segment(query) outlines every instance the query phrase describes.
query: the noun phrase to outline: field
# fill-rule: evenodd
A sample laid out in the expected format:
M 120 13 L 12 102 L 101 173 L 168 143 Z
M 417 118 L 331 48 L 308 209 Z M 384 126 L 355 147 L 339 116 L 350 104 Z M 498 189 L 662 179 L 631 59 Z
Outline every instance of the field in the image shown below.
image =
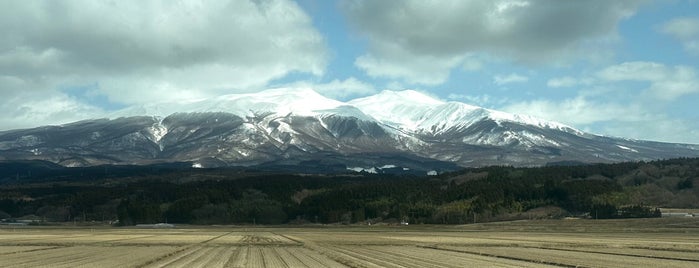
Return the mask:
M 690 218 L 664 219 L 634 220 L 567 220 L 523 221 L 455 226 L 285 226 L 281 227 L 221 226 L 206 227 L 188 226 L 166 229 L 94 227 L 30 227 L 0 226 L 0 267 L 7 267 L 699 267 L 699 219 Z

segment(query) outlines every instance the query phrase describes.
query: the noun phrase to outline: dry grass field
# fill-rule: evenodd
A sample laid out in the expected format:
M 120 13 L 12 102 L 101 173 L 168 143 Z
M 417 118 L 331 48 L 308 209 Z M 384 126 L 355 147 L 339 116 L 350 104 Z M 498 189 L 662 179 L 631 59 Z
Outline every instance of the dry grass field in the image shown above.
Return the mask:
M 360 226 L 242 227 L 233 226 L 215 227 L 187 226 L 168 229 L 93 227 L 0 227 L 0 267 L 699 267 L 699 219 L 690 218 L 664 219 L 633 220 L 571 220 L 523 221 L 455 226 Z

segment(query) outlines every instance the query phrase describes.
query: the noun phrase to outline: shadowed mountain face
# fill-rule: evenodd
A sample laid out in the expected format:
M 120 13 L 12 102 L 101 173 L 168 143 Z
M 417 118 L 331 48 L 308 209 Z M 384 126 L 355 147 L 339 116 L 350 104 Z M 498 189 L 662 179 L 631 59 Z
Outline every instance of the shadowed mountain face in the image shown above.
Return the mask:
M 0 132 L 0 160 L 45 160 L 65 166 L 85 166 L 105 164 L 147 164 L 167 162 L 190 162 L 197 167 L 266 165 L 277 166 L 311 165 L 316 168 L 329 165 L 355 170 L 405 169 L 452 169 L 458 166 L 508 165 L 531 166 L 557 162 L 613 162 L 699 156 L 699 146 L 630 140 L 593 135 L 553 122 L 499 112 L 453 102 L 446 103 L 415 92 L 384 92 L 378 95 L 345 103 L 325 99 L 312 91 L 290 93 L 277 90 L 258 94 L 234 95 L 187 105 L 168 104 L 176 113 L 132 117 L 126 110 L 120 118 L 82 121 L 66 125 Z M 266 102 L 265 96 L 288 94 L 274 103 Z M 304 104 L 309 99 L 314 103 Z

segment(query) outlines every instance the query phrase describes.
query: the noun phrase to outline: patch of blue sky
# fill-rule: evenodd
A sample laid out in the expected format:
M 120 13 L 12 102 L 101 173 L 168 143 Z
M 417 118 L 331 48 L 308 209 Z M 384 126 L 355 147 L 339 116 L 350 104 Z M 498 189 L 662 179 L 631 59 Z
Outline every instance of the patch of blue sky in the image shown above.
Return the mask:
M 61 86 L 59 90 L 71 98 L 83 103 L 96 107 L 98 107 L 106 111 L 114 111 L 125 108 L 127 105 L 116 103 L 109 100 L 108 96 L 107 96 L 99 91 L 99 85 L 96 81 L 95 83 L 81 85 Z
M 305 10 L 308 14 L 312 14 L 311 18 L 314 28 L 319 31 L 327 44 L 328 50 L 328 64 L 322 77 L 317 78 L 310 75 L 306 75 L 297 73 L 291 73 L 284 77 L 272 82 L 277 83 L 294 82 L 302 80 L 309 80 L 320 83 L 327 82 L 337 79 L 342 80 L 352 77 L 362 80 L 372 80 L 364 74 L 364 72 L 355 67 L 354 63 L 355 59 L 365 53 L 367 42 L 363 37 L 353 34 L 338 6 L 338 1 L 308 0 L 299 0 L 297 2 L 301 8 Z
M 620 22 L 618 30 L 623 39 L 623 44 L 617 51 L 617 57 L 619 61 L 648 61 L 659 62 L 669 65 L 694 65 L 698 62 L 697 58 L 690 57 L 685 52 L 681 43 L 670 35 L 662 32 L 662 26 L 673 19 L 684 17 L 699 17 L 699 8 L 697 8 L 699 1 L 689 0 L 681 0 L 679 1 L 659 1 L 653 2 L 641 9 L 630 18 Z

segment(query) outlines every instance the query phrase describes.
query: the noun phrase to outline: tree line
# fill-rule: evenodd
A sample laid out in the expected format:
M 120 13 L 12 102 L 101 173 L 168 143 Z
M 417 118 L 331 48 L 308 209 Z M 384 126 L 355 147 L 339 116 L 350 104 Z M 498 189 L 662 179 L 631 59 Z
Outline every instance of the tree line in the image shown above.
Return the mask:
M 176 172 L 152 175 L 146 175 L 120 180 L 95 178 L 89 181 L 82 180 L 78 183 L 63 178 L 61 181 L 5 184 L 0 186 L 0 218 L 18 218 L 31 216 L 48 221 L 111 221 L 123 225 L 150 223 L 227 224 L 339 223 L 398 222 L 441 224 L 454 224 L 519 218 L 576 216 L 593 218 L 660 217 L 656 206 L 667 205 L 653 199 L 654 191 L 690 198 L 698 195 L 694 185 L 699 176 L 699 159 L 675 159 L 666 161 L 530 168 L 496 167 L 475 168 L 429 177 L 396 176 L 367 174 L 357 175 L 319 175 L 257 174 L 242 176 L 225 170 Z

